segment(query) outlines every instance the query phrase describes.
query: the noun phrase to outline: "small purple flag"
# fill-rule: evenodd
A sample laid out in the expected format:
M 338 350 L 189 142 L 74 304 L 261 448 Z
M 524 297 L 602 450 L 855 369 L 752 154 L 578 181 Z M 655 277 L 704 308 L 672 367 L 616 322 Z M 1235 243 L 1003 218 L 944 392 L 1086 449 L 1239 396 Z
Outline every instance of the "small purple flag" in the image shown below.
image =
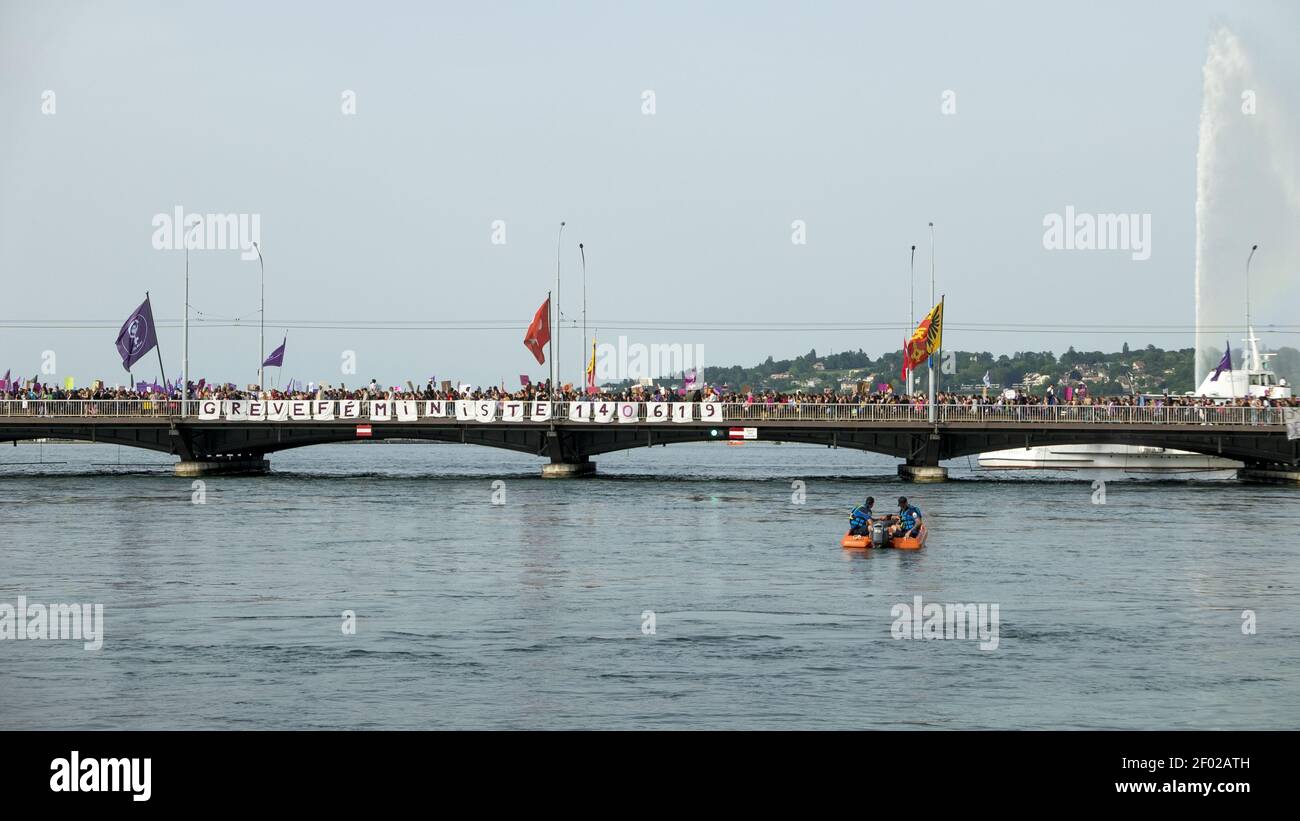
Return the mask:
M 271 353 L 262 364 L 264 368 L 269 366 L 282 367 L 284 358 L 285 350 L 287 343 L 287 335 L 282 344 Z
M 140 381 L 136 383 L 135 389 L 137 393 L 144 393 L 150 388 L 149 384 L 143 381 Z
M 1231 357 L 1230 344 L 1225 340 L 1226 349 L 1224 355 L 1215 369 L 1210 381 L 1217 381 L 1219 377 L 1225 370 L 1231 372 Z
M 154 323 L 149 298 L 147 298 L 126 321 L 120 331 L 116 341 L 116 346 L 121 356 L 124 369 L 129 371 L 136 362 L 157 345 L 156 329 Z
M 3 380 L 0 380 L 0 390 L 8 390 L 11 371 L 7 370 Z
M 529 376 L 525 374 L 520 374 L 519 379 L 521 386 L 527 387 L 531 384 Z

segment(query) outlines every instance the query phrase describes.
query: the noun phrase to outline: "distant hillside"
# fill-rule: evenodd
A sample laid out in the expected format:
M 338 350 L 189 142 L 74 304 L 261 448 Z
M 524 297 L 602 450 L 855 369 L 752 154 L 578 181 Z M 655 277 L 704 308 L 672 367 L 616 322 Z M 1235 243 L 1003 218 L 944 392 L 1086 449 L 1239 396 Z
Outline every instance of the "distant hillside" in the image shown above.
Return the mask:
M 987 352 L 955 351 L 956 374 L 944 374 L 941 384 L 944 389 L 979 391 L 986 371 L 993 386 L 998 388 L 1017 387 L 1040 393 L 1049 384 L 1085 382 L 1092 394 L 1184 392 L 1195 390 L 1193 348 L 1167 351 L 1151 346 L 1131 351 L 1126 343 L 1120 352 L 1106 353 L 1098 351 L 1080 352 L 1072 347 L 1058 357 L 1053 352 L 1026 352 L 997 356 Z M 815 350 L 793 359 L 775 360 L 771 357 L 757 366 L 706 367 L 704 377 L 709 384 L 725 384 L 733 388 L 820 391 L 828 387 L 838 392 L 865 380 L 875 385 L 889 381 L 895 391 L 901 390 L 901 350 L 873 357 L 861 350 L 819 356 Z M 1300 349 L 1285 347 L 1277 349 L 1273 365 L 1278 374 L 1294 385 L 1300 376 Z M 925 368 L 917 370 L 923 386 Z

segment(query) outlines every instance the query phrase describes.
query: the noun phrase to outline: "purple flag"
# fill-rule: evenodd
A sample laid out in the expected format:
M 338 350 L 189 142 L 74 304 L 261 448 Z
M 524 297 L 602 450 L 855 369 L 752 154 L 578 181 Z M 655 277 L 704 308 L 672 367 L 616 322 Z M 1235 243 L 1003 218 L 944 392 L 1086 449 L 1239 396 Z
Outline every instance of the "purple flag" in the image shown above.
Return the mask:
M 149 384 L 143 381 L 136 382 L 135 391 L 142 394 L 149 390 L 150 387 Z
M 11 371 L 7 369 L 4 379 L 0 381 L 0 390 L 8 390 Z
M 120 331 L 116 341 L 116 346 L 121 356 L 124 369 L 129 371 L 136 362 L 157 345 L 157 337 L 149 299 L 147 298 L 126 321 Z
M 270 366 L 282 367 L 284 358 L 286 343 L 287 345 L 287 335 L 282 344 L 271 353 L 262 364 L 264 368 Z
M 1231 372 L 1231 357 L 1230 344 L 1225 340 L 1226 349 L 1224 355 L 1215 369 L 1210 381 L 1216 381 L 1224 370 Z
M 519 377 L 520 385 L 526 387 L 530 385 L 530 377 L 522 373 Z
M 683 385 L 686 390 L 692 390 L 696 388 L 698 383 L 698 379 L 696 370 L 692 369 L 684 372 Z

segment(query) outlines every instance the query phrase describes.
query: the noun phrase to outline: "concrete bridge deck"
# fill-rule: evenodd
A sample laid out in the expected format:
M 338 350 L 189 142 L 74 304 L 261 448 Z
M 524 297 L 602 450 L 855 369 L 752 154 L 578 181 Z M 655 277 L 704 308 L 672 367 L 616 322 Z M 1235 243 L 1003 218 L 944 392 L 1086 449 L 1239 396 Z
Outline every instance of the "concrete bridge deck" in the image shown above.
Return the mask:
M 857 404 L 588 403 L 397 400 L 309 400 L 236 401 L 191 400 L 183 415 L 178 401 L 125 400 L 102 402 L 58 401 L 0 402 L 0 442 L 44 438 L 69 439 L 139 447 L 179 456 L 178 474 L 266 471 L 268 454 L 284 449 L 362 439 L 418 439 L 505 448 L 550 459 L 543 475 L 572 476 L 593 472 L 592 456 L 631 448 L 736 438 L 855 448 L 898 457 L 903 477 L 921 481 L 943 479 L 940 461 L 999 449 L 1066 444 L 1130 444 L 1186 450 L 1245 462 L 1244 477 L 1300 483 L 1300 423 L 1296 409 L 1217 406 L 1168 407 L 903 405 Z

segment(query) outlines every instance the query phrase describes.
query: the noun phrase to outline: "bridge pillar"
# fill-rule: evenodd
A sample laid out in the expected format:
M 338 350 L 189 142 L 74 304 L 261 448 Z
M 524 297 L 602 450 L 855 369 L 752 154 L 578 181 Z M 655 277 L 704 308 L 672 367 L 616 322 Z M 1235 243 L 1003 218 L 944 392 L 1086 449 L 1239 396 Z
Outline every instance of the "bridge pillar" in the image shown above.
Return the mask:
M 1240 481 L 1260 483 L 1291 485 L 1300 485 L 1300 468 L 1286 465 L 1248 465 L 1238 470 L 1237 477 Z
M 239 455 L 230 457 L 214 456 L 192 460 L 182 460 L 175 465 L 175 475 L 179 477 L 195 477 L 215 475 L 260 475 L 268 473 L 270 465 L 269 460 L 260 456 Z
M 556 460 L 542 466 L 542 478 L 575 478 L 594 475 L 596 471 L 595 463 L 585 456 L 566 461 Z
M 948 472 L 946 468 L 941 466 L 912 465 L 904 463 L 898 466 L 898 474 L 903 480 L 918 483 L 934 483 L 947 481 Z

